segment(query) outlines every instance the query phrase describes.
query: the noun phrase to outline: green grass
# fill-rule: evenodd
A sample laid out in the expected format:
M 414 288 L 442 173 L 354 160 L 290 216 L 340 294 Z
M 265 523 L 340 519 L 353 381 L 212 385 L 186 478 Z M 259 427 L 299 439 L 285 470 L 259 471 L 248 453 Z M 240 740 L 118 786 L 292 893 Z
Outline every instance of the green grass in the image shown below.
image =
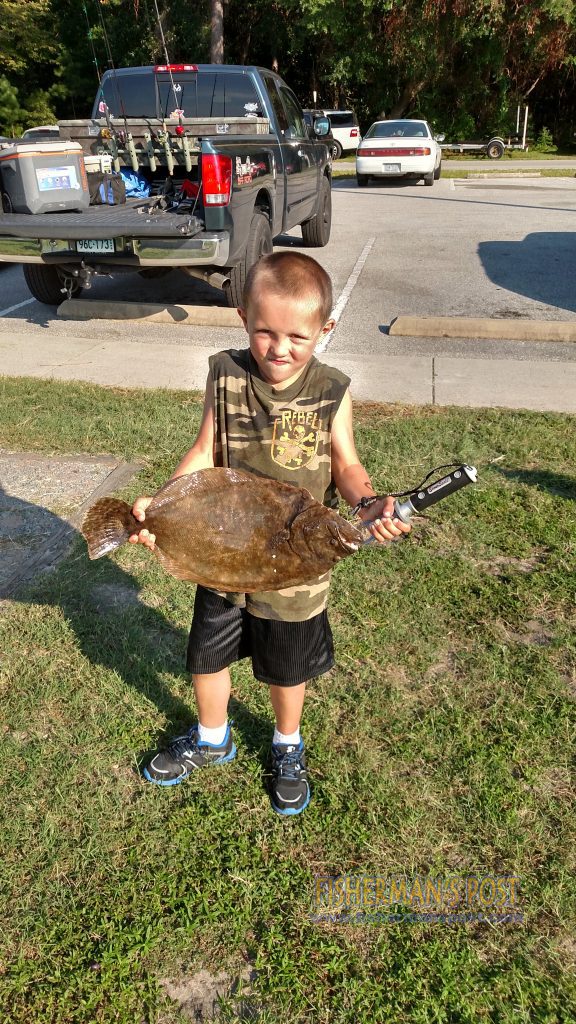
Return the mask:
M 442 166 L 441 178 L 473 178 L 481 174 L 488 174 L 496 176 L 511 174 L 511 168 L 507 165 L 494 166 L 492 162 L 488 165 L 479 164 L 477 169 L 460 171 L 452 167 Z M 527 169 L 523 172 L 519 168 L 514 168 L 513 173 L 519 175 L 523 173 L 526 177 L 566 177 L 571 178 L 576 176 L 574 169 L 566 169 L 550 167 L 532 171 Z M 333 168 L 332 178 L 345 178 L 356 179 L 355 171 L 341 168 Z M 372 179 L 373 184 L 376 179 Z
M 431 511 L 407 542 L 385 549 L 366 549 L 336 570 L 330 605 L 339 666 L 309 688 L 303 721 L 314 796 L 304 816 L 281 820 L 270 811 L 262 773 L 273 726 L 266 688 L 254 682 L 246 662 L 233 672 L 237 761 L 167 791 L 143 783 L 137 768 L 161 740 L 190 722 L 190 684 L 181 670 L 194 588 L 166 576 L 146 551 L 125 547 L 114 558 L 89 563 L 81 538 L 65 563 L 4 605 L 0 617 L 2 884 L 0 891 L 0 1010 L 10 1024 L 171 1024 L 185 1021 L 184 986 L 202 970 L 242 983 L 222 1004 L 222 1021 L 399 1024 L 558 1024 L 576 1019 L 574 916 L 574 789 L 572 771 L 575 684 L 575 429 L 570 416 L 537 413 L 364 405 L 355 409 L 358 447 L 379 489 L 402 490 L 436 464 L 459 459 L 478 465 L 481 481 Z M 0 449 L 113 454 L 145 462 L 143 474 L 124 493 L 127 497 L 161 484 L 186 447 L 201 414 L 199 398 L 184 392 L 123 391 L 90 386 L 7 379 L 0 381 Z M 524 924 L 311 922 L 315 874 L 518 875 Z

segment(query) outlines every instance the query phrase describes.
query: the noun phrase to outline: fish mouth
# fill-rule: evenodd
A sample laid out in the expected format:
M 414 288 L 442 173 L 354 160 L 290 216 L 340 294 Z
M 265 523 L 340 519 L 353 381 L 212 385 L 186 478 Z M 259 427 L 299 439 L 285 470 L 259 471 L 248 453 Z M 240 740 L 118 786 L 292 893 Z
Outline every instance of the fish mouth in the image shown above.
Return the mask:
M 340 545 L 345 551 L 350 552 L 354 552 L 359 550 L 359 544 L 349 540 L 345 537 L 338 525 L 335 526 L 335 531 L 337 539 Z

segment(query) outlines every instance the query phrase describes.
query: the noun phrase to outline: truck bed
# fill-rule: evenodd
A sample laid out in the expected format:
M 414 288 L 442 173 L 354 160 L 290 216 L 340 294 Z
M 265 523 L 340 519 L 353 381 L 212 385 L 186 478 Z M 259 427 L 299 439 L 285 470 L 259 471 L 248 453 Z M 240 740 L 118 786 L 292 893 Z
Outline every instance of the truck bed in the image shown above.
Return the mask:
M 154 200 L 127 200 L 126 204 L 93 206 L 81 213 L 69 212 L 44 214 L 0 213 L 0 235 L 24 238 L 62 238 L 77 240 L 88 238 L 99 239 L 124 236 L 139 237 L 193 237 L 205 228 L 201 219 L 189 212 L 178 213 L 150 207 Z

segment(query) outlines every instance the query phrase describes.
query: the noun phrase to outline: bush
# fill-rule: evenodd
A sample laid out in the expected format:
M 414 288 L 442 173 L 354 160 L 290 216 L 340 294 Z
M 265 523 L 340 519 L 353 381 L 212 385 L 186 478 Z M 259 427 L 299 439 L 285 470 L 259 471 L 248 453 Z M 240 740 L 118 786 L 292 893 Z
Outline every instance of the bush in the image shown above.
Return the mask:
M 558 148 L 554 143 L 552 134 L 548 128 L 543 127 L 540 132 L 532 148 L 538 152 L 547 153 L 556 153 Z

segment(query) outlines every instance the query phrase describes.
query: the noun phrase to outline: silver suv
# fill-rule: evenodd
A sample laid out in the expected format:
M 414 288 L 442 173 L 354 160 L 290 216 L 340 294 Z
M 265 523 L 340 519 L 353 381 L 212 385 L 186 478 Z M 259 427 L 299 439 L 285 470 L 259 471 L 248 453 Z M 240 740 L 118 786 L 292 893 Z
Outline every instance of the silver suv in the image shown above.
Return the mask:
M 357 117 L 354 110 L 340 110 L 324 109 L 323 113 L 330 118 L 332 135 L 334 140 L 333 146 L 334 154 L 334 159 L 338 159 L 344 152 L 354 152 L 358 147 L 360 139 L 360 134 Z

